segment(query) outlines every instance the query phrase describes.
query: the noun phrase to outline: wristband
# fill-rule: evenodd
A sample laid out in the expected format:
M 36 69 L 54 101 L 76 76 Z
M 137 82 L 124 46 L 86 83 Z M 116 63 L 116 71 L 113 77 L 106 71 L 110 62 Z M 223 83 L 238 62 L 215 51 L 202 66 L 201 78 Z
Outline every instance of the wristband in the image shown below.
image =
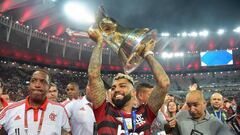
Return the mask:
M 144 58 L 145 58 L 149 55 L 155 56 L 153 55 L 155 54 L 151 51 L 148 51 L 144 53 Z

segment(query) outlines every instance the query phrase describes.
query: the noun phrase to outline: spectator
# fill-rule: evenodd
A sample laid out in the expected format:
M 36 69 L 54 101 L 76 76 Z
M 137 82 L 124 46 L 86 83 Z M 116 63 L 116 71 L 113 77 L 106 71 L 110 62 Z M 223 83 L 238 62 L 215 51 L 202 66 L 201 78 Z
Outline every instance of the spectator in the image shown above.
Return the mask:
M 67 113 L 61 105 L 48 101 L 47 97 L 47 93 L 50 86 L 50 76 L 48 72 L 44 70 L 38 70 L 33 73 L 31 78 L 30 83 L 28 87 L 29 96 L 26 97 L 26 99 L 13 104 L 7 107 L 1 112 L 0 116 L 0 124 L 5 130 L 9 135 L 18 134 L 18 135 L 23 134 L 27 134 L 34 135 L 38 134 L 45 135 L 51 135 L 53 134 L 60 135 L 63 133 L 70 134 L 70 125 L 68 119 Z
M 156 119 L 154 120 L 151 129 L 152 127 L 152 134 L 167 134 L 165 133 L 164 124 L 165 126 L 168 122 L 166 121 L 171 121 L 173 118 L 174 120 L 178 111 L 177 104 L 175 101 L 170 101 L 169 103 L 168 101 L 167 107 L 167 111 L 164 115 L 160 110 L 158 113 L 158 115 Z
M 92 105 L 89 100 L 85 95 L 82 99 L 78 99 L 70 101 L 65 107 L 67 111 L 70 118 L 70 122 L 72 126 L 72 135 L 93 135 L 93 132 L 95 119 L 92 108 Z M 87 85 L 86 90 L 87 93 L 89 88 L 89 87 Z
M 2 99 L 2 95 L 4 88 L 4 84 L 1 78 L 0 79 L 0 111 L 8 105 L 8 103 L 3 97 Z
M 172 133 L 178 135 L 178 134 L 185 135 L 232 135 L 227 126 L 220 121 L 216 118 L 210 115 L 206 110 L 206 102 L 205 100 L 202 92 L 198 90 L 193 90 L 188 93 L 186 97 L 186 103 L 189 109 L 188 111 L 184 110 L 180 111 L 177 115 L 176 118 L 176 122 L 175 120 L 169 121 L 169 125 L 168 126 L 174 129 Z
M 223 96 L 219 93 L 213 93 L 211 97 L 210 98 L 210 107 L 209 105 L 207 109 L 210 114 L 218 119 L 224 123 L 226 123 L 227 116 L 225 112 L 222 108 L 223 104 Z
M 143 52 L 144 56 L 148 63 L 152 71 L 155 78 L 156 78 L 157 86 L 154 87 L 152 93 L 149 98 L 146 105 L 142 105 L 135 109 L 133 109 L 136 93 L 134 86 L 133 78 L 128 75 L 120 73 L 114 78 L 111 89 L 112 101 L 115 106 L 113 106 L 108 102 L 106 102 L 106 92 L 100 73 L 102 61 L 102 54 L 103 40 L 102 36 L 98 30 L 93 30 L 88 32 L 90 36 L 97 41 L 97 45 L 94 49 L 90 61 L 88 71 L 90 91 L 88 95 L 93 103 L 95 117 L 98 125 L 98 134 L 130 134 L 128 133 L 137 134 L 150 134 L 150 126 L 158 111 L 163 103 L 165 97 L 170 83 L 169 79 L 163 68 L 153 56 L 153 52 L 150 51 L 155 44 L 155 42 L 153 41 L 148 42 Z
M 138 100 L 139 104 L 139 105 L 146 104 L 150 95 L 151 95 L 153 88 L 153 86 L 151 84 L 147 83 L 141 83 L 137 85 L 136 88 L 136 96 Z
M 57 102 L 58 100 L 58 89 L 56 84 L 52 83 L 50 83 L 50 86 L 49 91 L 47 95 L 48 99 L 52 101 Z
M 240 133 L 240 101 L 238 101 L 237 106 L 237 110 L 235 114 L 229 118 L 228 118 L 227 122 L 228 124 L 231 128 L 235 135 L 239 135 Z
M 167 116 L 167 104 L 171 101 L 175 101 L 175 97 L 171 94 L 167 94 L 164 100 L 164 103 L 162 107 L 161 108 L 161 112 L 162 110 L 163 114 Z
M 223 108 L 227 115 L 227 118 L 229 118 L 233 115 L 234 115 L 235 112 L 234 111 L 232 107 L 232 106 L 231 102 L 227 99 L 224 101 L 224 105 Z
M 12 102 L 11 101 L 9 95 L 10 94 L 4 93 L 1 95 L 2 100 L 3 99 L 8 103 Z

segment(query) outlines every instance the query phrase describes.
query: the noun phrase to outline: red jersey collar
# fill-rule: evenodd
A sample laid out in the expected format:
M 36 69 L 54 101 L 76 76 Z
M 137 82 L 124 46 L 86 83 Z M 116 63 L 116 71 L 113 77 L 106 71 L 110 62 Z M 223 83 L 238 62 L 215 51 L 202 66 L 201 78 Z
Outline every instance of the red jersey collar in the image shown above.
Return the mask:
M 0 96 L 0 101 L 2 104 L 3 108 L 7 106 L 8 104 L 8 102 L 2 98 Z
M 25 109 L 26 111 L 32 109 L 40 109 L 45 111 L 47 107 L 48 101 L 48 100 L 46 97 L 43 103 L 40 107 L 36 108 L 31 106 L 29 103 L 29 96 L 27 96 L 25 102 Z

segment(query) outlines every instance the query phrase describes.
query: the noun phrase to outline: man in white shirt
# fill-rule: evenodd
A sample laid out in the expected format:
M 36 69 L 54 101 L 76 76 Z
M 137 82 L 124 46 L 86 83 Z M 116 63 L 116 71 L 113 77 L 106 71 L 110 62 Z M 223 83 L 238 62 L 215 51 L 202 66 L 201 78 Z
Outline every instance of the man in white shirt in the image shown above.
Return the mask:
M 67 104 L 66 105 L 65 107 L 67 111 L 70 118 L 70 122 L 72 126 L 72 135 L 93 135 L 93 131 L 95 119 L 94 114 L 92 109 L 92 105 L 89 101 L 85 95 L 82 99 L 73 100 Z M 87 85 L 86 91 L 88 91 L 87 89 L 89 88 Z
M 67 86 L 66 91 L 68 98 L 61 103 L 63 106 L 64 106 L 70 102 L 72 100 L 80 99 L 83 97 L 80 96 L 80 92 L 79 85 L 75 82 L 70 82 Z
M 44 70 L 38 70 L 33 73 L 31 78 L 30 83 L 28 87 L 29 96 L 24 100 L 14 103 L 3 110 L 0 115 L 0 122 L 1 128 L 5 129 L 8 135 L 65 135 L 71 135 L 70 131 L 71 129 L 68 118 L 67 113 L 63 107 L 59 104 L 54 102 L 48 101 L 46 96 L 49 89 L 50 80 L 50 76 L 48 72 Z

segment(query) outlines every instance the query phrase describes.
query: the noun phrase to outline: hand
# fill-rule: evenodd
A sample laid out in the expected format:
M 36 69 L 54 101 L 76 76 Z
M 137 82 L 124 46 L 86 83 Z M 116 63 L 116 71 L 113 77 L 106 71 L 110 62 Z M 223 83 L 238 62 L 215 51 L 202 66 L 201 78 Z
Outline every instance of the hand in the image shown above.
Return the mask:
M 99 29 L 89 28 L 88 33 L 89 37 L 93 40 L 97 42 L 102 42 L 103 40 L 102 34 L 101 33 Z
M 149 41 L 144 44 L 146 44 L 144 49 L 143 53 L 150 51 L 153 51 L 154 48 L 156 43 L 156 40 L 152 39 L 150 40 Z
M 176 123 L 176 118 L 174 117 L 167 119 L 168 123 L 171 128 L 174 128 L 175 127 L 177 122 Z

